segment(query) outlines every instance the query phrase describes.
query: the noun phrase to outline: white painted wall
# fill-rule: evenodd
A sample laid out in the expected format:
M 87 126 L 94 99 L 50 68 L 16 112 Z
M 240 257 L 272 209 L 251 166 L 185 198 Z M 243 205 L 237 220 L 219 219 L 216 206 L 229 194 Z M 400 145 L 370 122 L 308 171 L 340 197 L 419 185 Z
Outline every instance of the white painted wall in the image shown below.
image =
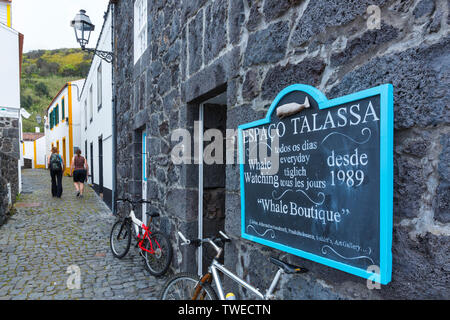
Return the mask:
M 0 107 L 6 107 L 16 109 L 20 109 L 20 72 L 19 49 L 19 36 L 18 32 L 0 23 L 0 102 Z
M 0 23 L 0 116 L 3 117 L 19 118 L 19 128 L 21 132 L 20 102 L 20 72 L 19 33 L 3 24 L 4 23 Z M 22 190 L 21 171 L 21 167 L 23 159 L 19 152 L 18 167 L 18 184 L 19 194 Z
M 7 2 L 1 1 L 0 2 L 0 23 L 7 24 Z
M 112 68 L 112 64 L 108 63 L 96 56 L 93 60 L 81 94 L 81 113 L 81 145 L 82 155 L 87 157 L 88 165 L 91 167 L 91 163 L 90 144 L 93 143 L 94 180 L 93 183 L 99 185 L 99 137 L 102 137 L 103 145 L 103 187 L 112 190 L 112 146 Z M 107 51 L 112 51 L 111 44 L 111 16 L 109 12 L 104 23 L 101 36 L 100 36 L 97 49 Z M 102 82 L 101 97 L 101 109 L 98 108 L 99 102 L 97 95 L 98 90 L 97 83 L 98 68 L 101 63 Z M 90 98 L 93 104 L 92 123 L 90 120 Z M 90 95 L 90 88 L 92 85 L 92 98 Z M 84 143 L 87 142 L 87 151 Z M 92 172 L 92 167 L 89 171 Z
M 35 141 L 36 151 L 36 165 L 46 166 L 46 141 L 45 136 L 43 136 Z
M 42 135 L 42 137 L 34 141 L 25 141 L 20 145 L 22 145 L 21 150 L 22 155 L 21 166 L 24 166 L 23 159 L 32 159 L 32 168 L 36 168 L 38 166 L 44 166 L 45 168 L 46 162 L 46 137 Z M 34 158 L 36 154 L 36 159 Z
M 25 149 L 25 151 L 23 154 L 23 158 L 25 159 L 29 159 L 33 160 L 34 158 L 34 142 L 32 141 L 24 141 L 22 145 L 22 153 Z

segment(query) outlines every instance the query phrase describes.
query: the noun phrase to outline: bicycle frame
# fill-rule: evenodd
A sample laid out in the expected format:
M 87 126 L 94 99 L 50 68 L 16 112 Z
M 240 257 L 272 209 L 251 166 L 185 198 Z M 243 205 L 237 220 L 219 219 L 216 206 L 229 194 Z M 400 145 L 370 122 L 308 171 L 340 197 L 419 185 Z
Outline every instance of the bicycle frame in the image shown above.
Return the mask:
M 209 270 L 213 277 L 218 293 L 220 300 L 225 300 L 225 298 L 221 281 L 218 272 L 218 270 L 235 282 L 251 291 L 255 294 L 260 298 L 265 300 L 274 299 L 273 292 L 280 278 L 283 273 L 283 269 L 279 269 L 274 278 L 269 288 L 264 295 L 259 290 L 243 280 L 232 272 L 228 270 L 225 266 L 221 264 L 214 259 L 209 269 Z
M 133 208 L 130 212 L 129 217 L 132 221 L 134 226 L 137 237 L 141 240 L 138 244 L 139 248 L 143 251 L 150 252 L 148 253 L 155 254 L 156 251 L 153 249 L 153 245 L 151 240 L 150 239 L 151 232 L 147 226 L 140 220 L 135 216 Z M 149 240 L 150 246 L 150 250 L 146 249 L 143 245 L 144 241 L 146 238 Z M 141 235 L 139 231 L 139 227 L 143 229 L 145 231 L 141 239 Z M 154 240 L 160 250 L 161 250 L 160 246 L 156 239 Z M 152 219 L 153 218 L 150 218 L 150 224 Z

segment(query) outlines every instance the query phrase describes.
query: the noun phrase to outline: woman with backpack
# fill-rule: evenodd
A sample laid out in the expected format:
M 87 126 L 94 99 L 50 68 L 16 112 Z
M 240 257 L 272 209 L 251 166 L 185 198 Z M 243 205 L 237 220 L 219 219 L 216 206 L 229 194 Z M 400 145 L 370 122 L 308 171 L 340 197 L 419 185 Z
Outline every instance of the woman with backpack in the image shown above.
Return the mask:
M 86 159 L 82 156 L 81 155 L 81 151 L 82 150 L 78 149 L 76 150 L 76 154 L 73 158 L 72 157 L 70 171 L 71 169 L 71 175 L 73 175 L 73 180 L 75 187 L 77 191 L 77 197 L 83 197 L 84 189 L 84 182 L 86 181 L 88 174 L 88 165 Z
M 52 153 L 48 160 L 48 167 L 50 171 L 52 185 L 51 189 L 52 195 L 54 197 L 62 198 L 61 197 L 63 191 L 62 182 L 62 177 L 65 166 L 62 157 L 58 153 L 57 147 L 52 147 Z

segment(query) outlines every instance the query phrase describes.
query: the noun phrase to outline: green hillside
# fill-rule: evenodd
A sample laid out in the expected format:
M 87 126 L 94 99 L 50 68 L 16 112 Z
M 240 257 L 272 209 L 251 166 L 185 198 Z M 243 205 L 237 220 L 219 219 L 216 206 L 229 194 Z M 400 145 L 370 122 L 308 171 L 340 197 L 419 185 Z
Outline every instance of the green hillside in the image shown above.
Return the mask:
M 84 52 L 80 49 L 58 49 L 56 50 L 38 50 L 29 52 L 24 54 L 22 64 L 21 93 L 21 106 L 27 110 L 31 115 L 29 119 L 24 119 L 23 124 L 23 132 L 34 132 L 37 125 L 43 133 L 43 119 L 47 108 L 53 98 L 59 91 L 66 82 L 85 78 L 89 70 L 92 58 L 91 54 Z M 41 122 L 39 125 L 36 120 L 37 115 L 41 116 Z

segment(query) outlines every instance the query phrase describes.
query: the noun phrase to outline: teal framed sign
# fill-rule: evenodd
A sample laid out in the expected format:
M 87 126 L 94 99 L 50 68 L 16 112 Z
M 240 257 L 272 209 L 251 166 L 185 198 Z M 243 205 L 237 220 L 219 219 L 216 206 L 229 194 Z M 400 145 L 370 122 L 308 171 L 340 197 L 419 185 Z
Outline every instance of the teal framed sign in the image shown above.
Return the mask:
M 238 127 L 241 205 L 241 234 L 243 238 L 365 278 L 384 284 L 390 283 L 392 266 L 393 174 L 393 85 L 386 84 L 330 100 L 321 91 L 308 85 L 294 84 L 282 90 L 271 104 L 264 118 Z

